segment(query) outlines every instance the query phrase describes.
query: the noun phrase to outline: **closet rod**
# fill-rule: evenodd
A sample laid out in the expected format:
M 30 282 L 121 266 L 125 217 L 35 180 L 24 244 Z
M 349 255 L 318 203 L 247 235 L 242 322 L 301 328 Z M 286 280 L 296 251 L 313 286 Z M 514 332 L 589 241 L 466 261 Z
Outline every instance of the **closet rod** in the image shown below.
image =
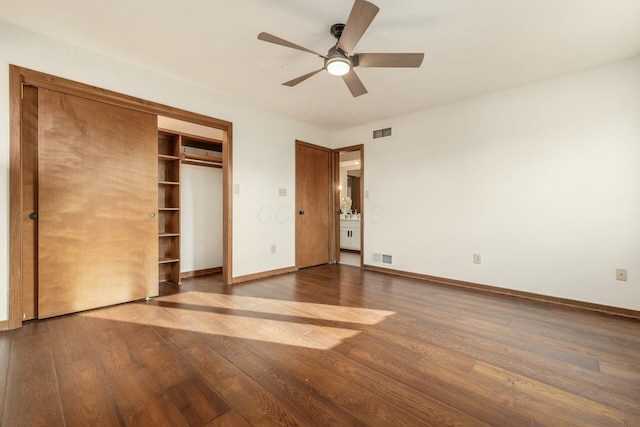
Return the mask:
M 200 155 L 183 152 L 182 155 L 182 163 L 187 164 L 203 166 L 211 167 L 222 168 L 222 159 L 220 158 Z

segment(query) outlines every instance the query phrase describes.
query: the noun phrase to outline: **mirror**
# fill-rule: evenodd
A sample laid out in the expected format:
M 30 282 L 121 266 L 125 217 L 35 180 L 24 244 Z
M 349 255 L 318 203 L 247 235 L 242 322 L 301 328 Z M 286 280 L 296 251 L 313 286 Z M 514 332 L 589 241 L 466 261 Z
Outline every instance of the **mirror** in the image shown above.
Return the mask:
M 361 186 L 360 182 L 361 178 L 360 151 L 340 152 L 340 208 L 343 214 L 356 214 L 361 213 L 361 200 L 360 190 Z

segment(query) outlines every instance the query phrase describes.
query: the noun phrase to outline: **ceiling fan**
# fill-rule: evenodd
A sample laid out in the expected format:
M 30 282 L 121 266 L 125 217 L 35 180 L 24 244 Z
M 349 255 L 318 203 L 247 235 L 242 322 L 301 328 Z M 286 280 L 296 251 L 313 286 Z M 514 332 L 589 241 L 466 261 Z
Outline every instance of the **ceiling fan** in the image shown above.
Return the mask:
M 378 7 L 366 0 L 356 0 L 345 24 L 335 24 L 331 26 L 330 33 L 338 40 L 335 46 L 331 47 L 326 55 L 321 54 L 265 32 L 259 34 L 258 39 L 264 41 L 314 54 L 324 59 L 324 67 L 286 82 L 282 85 L 293 87 L 320 72 L 326 69 L 332 75 L 341 76 L 343 80 L 355 98 L 368 92 L 354 70 L 355 67 L 410 67 L 415 68 L 420 67 L 424 57 L 424 53 L 354 53 L 353 50 L 379 11 Z

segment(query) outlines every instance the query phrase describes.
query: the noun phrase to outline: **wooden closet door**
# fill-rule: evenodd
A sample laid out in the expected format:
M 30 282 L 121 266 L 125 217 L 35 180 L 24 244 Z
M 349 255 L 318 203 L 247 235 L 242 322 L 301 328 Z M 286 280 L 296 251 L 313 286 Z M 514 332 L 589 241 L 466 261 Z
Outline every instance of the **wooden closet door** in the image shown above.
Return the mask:
M 38 318 L 44 318 L 158 295 L 157 196 L 157 116 L 44 89 L 38 90 Z

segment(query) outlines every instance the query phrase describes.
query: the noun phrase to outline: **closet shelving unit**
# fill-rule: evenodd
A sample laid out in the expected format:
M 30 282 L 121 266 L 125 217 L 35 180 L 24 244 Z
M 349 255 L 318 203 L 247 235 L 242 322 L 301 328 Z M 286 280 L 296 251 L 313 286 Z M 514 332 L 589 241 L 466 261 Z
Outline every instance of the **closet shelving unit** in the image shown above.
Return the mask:
M 180 254 L 180 163 L 222 168 L 222 159 L 218 157 L 186 153 L 182 151 L 185 146 L 210 151 L 222 152 L 222 141 L 214 139 L 196 136 L 167 129 L 158 129 L 158 237 L 159 259 L 159 282 L 168 282 L 179 285 L 181 283 Z
M 159 276 L 160 282 L 171 282 L 175 284 L 181 284 L 180 273 L 180 169 L 181 135 L 165 130 L 159 130 L 158 135 L 158 198 Z

